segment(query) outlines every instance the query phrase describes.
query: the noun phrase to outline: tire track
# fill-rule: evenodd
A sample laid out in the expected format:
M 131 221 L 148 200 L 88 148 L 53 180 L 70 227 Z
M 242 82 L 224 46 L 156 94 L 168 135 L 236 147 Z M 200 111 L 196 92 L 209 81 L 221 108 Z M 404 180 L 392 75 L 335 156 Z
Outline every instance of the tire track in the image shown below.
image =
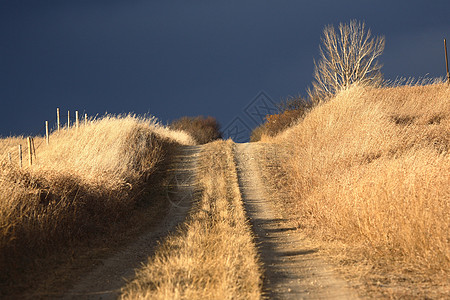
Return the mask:
M 264 185 L 259 175 L 258 160 L 255 147 L 265 147 L 255 143 L 236 144 L 235 151 L 235 157 L 242 196 L 246 210 L 255 233 L 265 271 L 263 288 L 265 296 L 271 299 L 358 299 L 356 293 L 347 287 L 347 283 L 343 280 L 338 278 L 331 268 L 318 257 L 318 250 L 307 246 L 304 237 L 293 228 L 286 227 L 284 221 L 271 205 L 264 192 Z
M 142 266 L 154 251 L 158 243 L 162 239 L 179 224 L 183 222 L 192 203 L 192 197 L 194 174 L 201 146 L 182 146 L 181 154 L 177 155 L 174 160 L 174 169 L 168 171 L 173 173 L 174 178 L 171 182 L 172 187 L 167 194 L 168 200 L 172 204 L 168 213 L 160 224 L 152 230 L 142 235 L 134 242 L 125 248 L 110 257 L 100 260 L 99 266 L 89 273 L 84 276 L 80 281 L 75 283 L 72 289 L 65 294 L 61 299 L 117 299 L 120 295 L 121 289 L 126 283 L 134 277 L 136 269 Z

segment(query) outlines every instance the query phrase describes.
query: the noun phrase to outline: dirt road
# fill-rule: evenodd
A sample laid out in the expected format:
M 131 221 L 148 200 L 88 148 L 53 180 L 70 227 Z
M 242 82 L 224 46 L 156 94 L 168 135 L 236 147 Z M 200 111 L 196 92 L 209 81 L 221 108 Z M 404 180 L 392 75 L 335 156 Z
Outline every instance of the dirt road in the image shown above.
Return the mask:
M 250 144 L 235 144 L 235 157 L 240 188 L 246 211 L 256 236 L 264 270 L 264 282 L 263 286 L 264 296 L 273 299 L 356 299 L 356 293 L 348 288 L 345 281 L 341 280 L 321 258 L 318 249 L 313 248 L 305 241 L 305 237 L 294 228 L 289 228 L 266 196 L 264 185 L 261 181 L 258 163 L 259 158 L 257 147 L 264 147 L 263 144 L 254 143 Z M 184 220 L 191 205 L 194 175 L 201 146 L 183 147 L 181 154 L 177 156 L 172 171 L 173 177 L 165 199 L 171 203 L 171 210 L 159 225 L 141 236 L 131 244 L 109 257 L 96 261 L 97 266 L 90 272 L 77 281 L 70 290 L 65 293 L 62 299 L 115 299 L 119 297 L 121 289 L 127 281 L 133 278 L 136 270 L 152 255 L 158 242 Z
M 265 147 L 258 143 L 248 143 L 246 144 L 236 144 L 235 155 L 241 192 L 246 210 L 255 233 L 265 271 L 264 277 L 264 293 L 271 299 L 357 299 L 356 293 L 347 287 L 346 282 L 341 279 L 333 272 L 331 267 L 327 265 L 321 260 L 317 249 L 311 248 L 305 241 L 305 237 L 294 228 L 285 227 L 281 216 L 275 211 L 265 193 L 264 184 L 261 180 L 256 147 Z
M 134 277 L 135 269 L 140 267 L 142 263 L 145 263 L 154 250 L 159 241 L 162 239 L 181 222 L 184 220 L 188 210 L 191 206 L 194 171 L 201 146 L 184 146 L 180 154 L 175 157 L 174 162 L 174 168 L 168 171 L 173 173 L 171 184 L 166 195 L 166 200 L 171 202 L 170 210 L 161 223 L 150 231 L 140 236 L 137 240 L 120 251 L 109 257 L 101 260 L 97 267 L 74 285 L 72 289 L 65 294 L 61 299 L 116 299 L 120 294 L 120 289 L 125 285 L 126 281 Z

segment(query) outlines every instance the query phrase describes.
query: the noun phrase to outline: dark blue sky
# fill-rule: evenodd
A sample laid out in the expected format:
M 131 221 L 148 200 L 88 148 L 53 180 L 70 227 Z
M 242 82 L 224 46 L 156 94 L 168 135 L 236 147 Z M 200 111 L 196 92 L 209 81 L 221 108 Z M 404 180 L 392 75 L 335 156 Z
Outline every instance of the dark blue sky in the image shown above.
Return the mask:
M 210 115 L 216 117 L 224 127 L 236 117 L 243 117 L 243 109 L 263 90 L 274 102 L 290 95 L 303 94 L 312 81 L 313 58 L 317 59 L 321 33 L 325 25 L 348 21 L 352 19 L 364 20 L 374 34 L 386 36 L 386 48 L 382 57 L 384 77 L 393 79 L 398 76 L 444 76 L 443 37 L 450 38 L 450 1 L 291 1 L 287 0 L 277 1 L 213 1 L 65 0 L 45 1 L 0 0 L 0 135 L 36 133 L 45 121 L 54 119 L 56 107 L 94 114 L 132 112 L 143 114 L 150 112 L 164 122 L 186 115 Z M 244 120 L 251 128 L 256 124 Z

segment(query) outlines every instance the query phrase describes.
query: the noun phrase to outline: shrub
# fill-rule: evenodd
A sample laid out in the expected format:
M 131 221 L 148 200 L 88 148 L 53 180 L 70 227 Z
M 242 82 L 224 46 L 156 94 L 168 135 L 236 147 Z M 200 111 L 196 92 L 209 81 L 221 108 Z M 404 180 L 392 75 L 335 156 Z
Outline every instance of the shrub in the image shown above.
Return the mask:
M 261 140 L 261 137 L 264 133 L 265 129 L 264 125 L 266 124 L 261 124 L 261 125 L 253 129 L 250 136 L 250 142 L 257 142 Z
M 252 131 L 250 139 L 251 142 L 255 142 L 260 140 L 262 135 L 273 136 L 288 128 L 297 122 L 296 121 L 304 117 L 307 112 L 314 106 L 313 102 L 305 99 L 300 96 L 295 97 L 291 97 L 284 100 L 279 103 L 278 107 L 281 112 L 277 114 L 269 115 L 266 116 L 266 122 L 263 124 L 257 127 Z
M 205 144 L 218 139 L 222 139 L 222 135 L 220 131 L 220 126 L 216 119 L 210 116 L 206 117 L 200 116 L 195 117 L 183 117 L 172 122 L 169 127 L 174 130 L 179 130 L 184 131 L 188 133 L 195 139 L 198 144 Z
M 264 134 L 269 136 L 273 136 L 291 126 L 297 120 L 303 115 L 304 111 L 298 109 L 293 110 L 288 110 L 283 112 L 279 114 L 269 115 L 266 116 L 265 130 Z

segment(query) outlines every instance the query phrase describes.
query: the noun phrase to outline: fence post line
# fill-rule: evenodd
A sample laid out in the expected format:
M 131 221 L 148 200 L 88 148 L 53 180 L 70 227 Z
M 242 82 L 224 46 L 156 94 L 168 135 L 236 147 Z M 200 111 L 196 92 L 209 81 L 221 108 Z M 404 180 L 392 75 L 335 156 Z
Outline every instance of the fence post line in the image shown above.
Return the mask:
M 49 145 L 49 132 L 48 121 L 45 121 L 46 137 L 46 144 Z
M 60 110 L 61 109 L 57 108 L 57 129 L 59 133 L 60 130 Z
M 85 127 L 87 124 L 87 113 L 85 113 L 84 118 Z
M 22 146 L 23 145 L 19 144 L 19 165 L 21 169 L 23 165 L 22 160 Z
M 27 137 L 28 150 L 29 164 L 31 167 L 32 163 L 32 150 L 31 141 L 31 137 Z
M 70 128 L 70 110 L 68 110 L 67 126 L 67 130 L 71 129 Z
M 79 112 L 77 111 L 75 111 L 76 126 L 77 130 L 79 126 Z
M 449 83 L 450 85 L 450 76 L 448 63 L 447 46 L 446 39 L 444 39 L 444 43 L 445 57 L 446 63 L 447 79 L 447 83 Z

